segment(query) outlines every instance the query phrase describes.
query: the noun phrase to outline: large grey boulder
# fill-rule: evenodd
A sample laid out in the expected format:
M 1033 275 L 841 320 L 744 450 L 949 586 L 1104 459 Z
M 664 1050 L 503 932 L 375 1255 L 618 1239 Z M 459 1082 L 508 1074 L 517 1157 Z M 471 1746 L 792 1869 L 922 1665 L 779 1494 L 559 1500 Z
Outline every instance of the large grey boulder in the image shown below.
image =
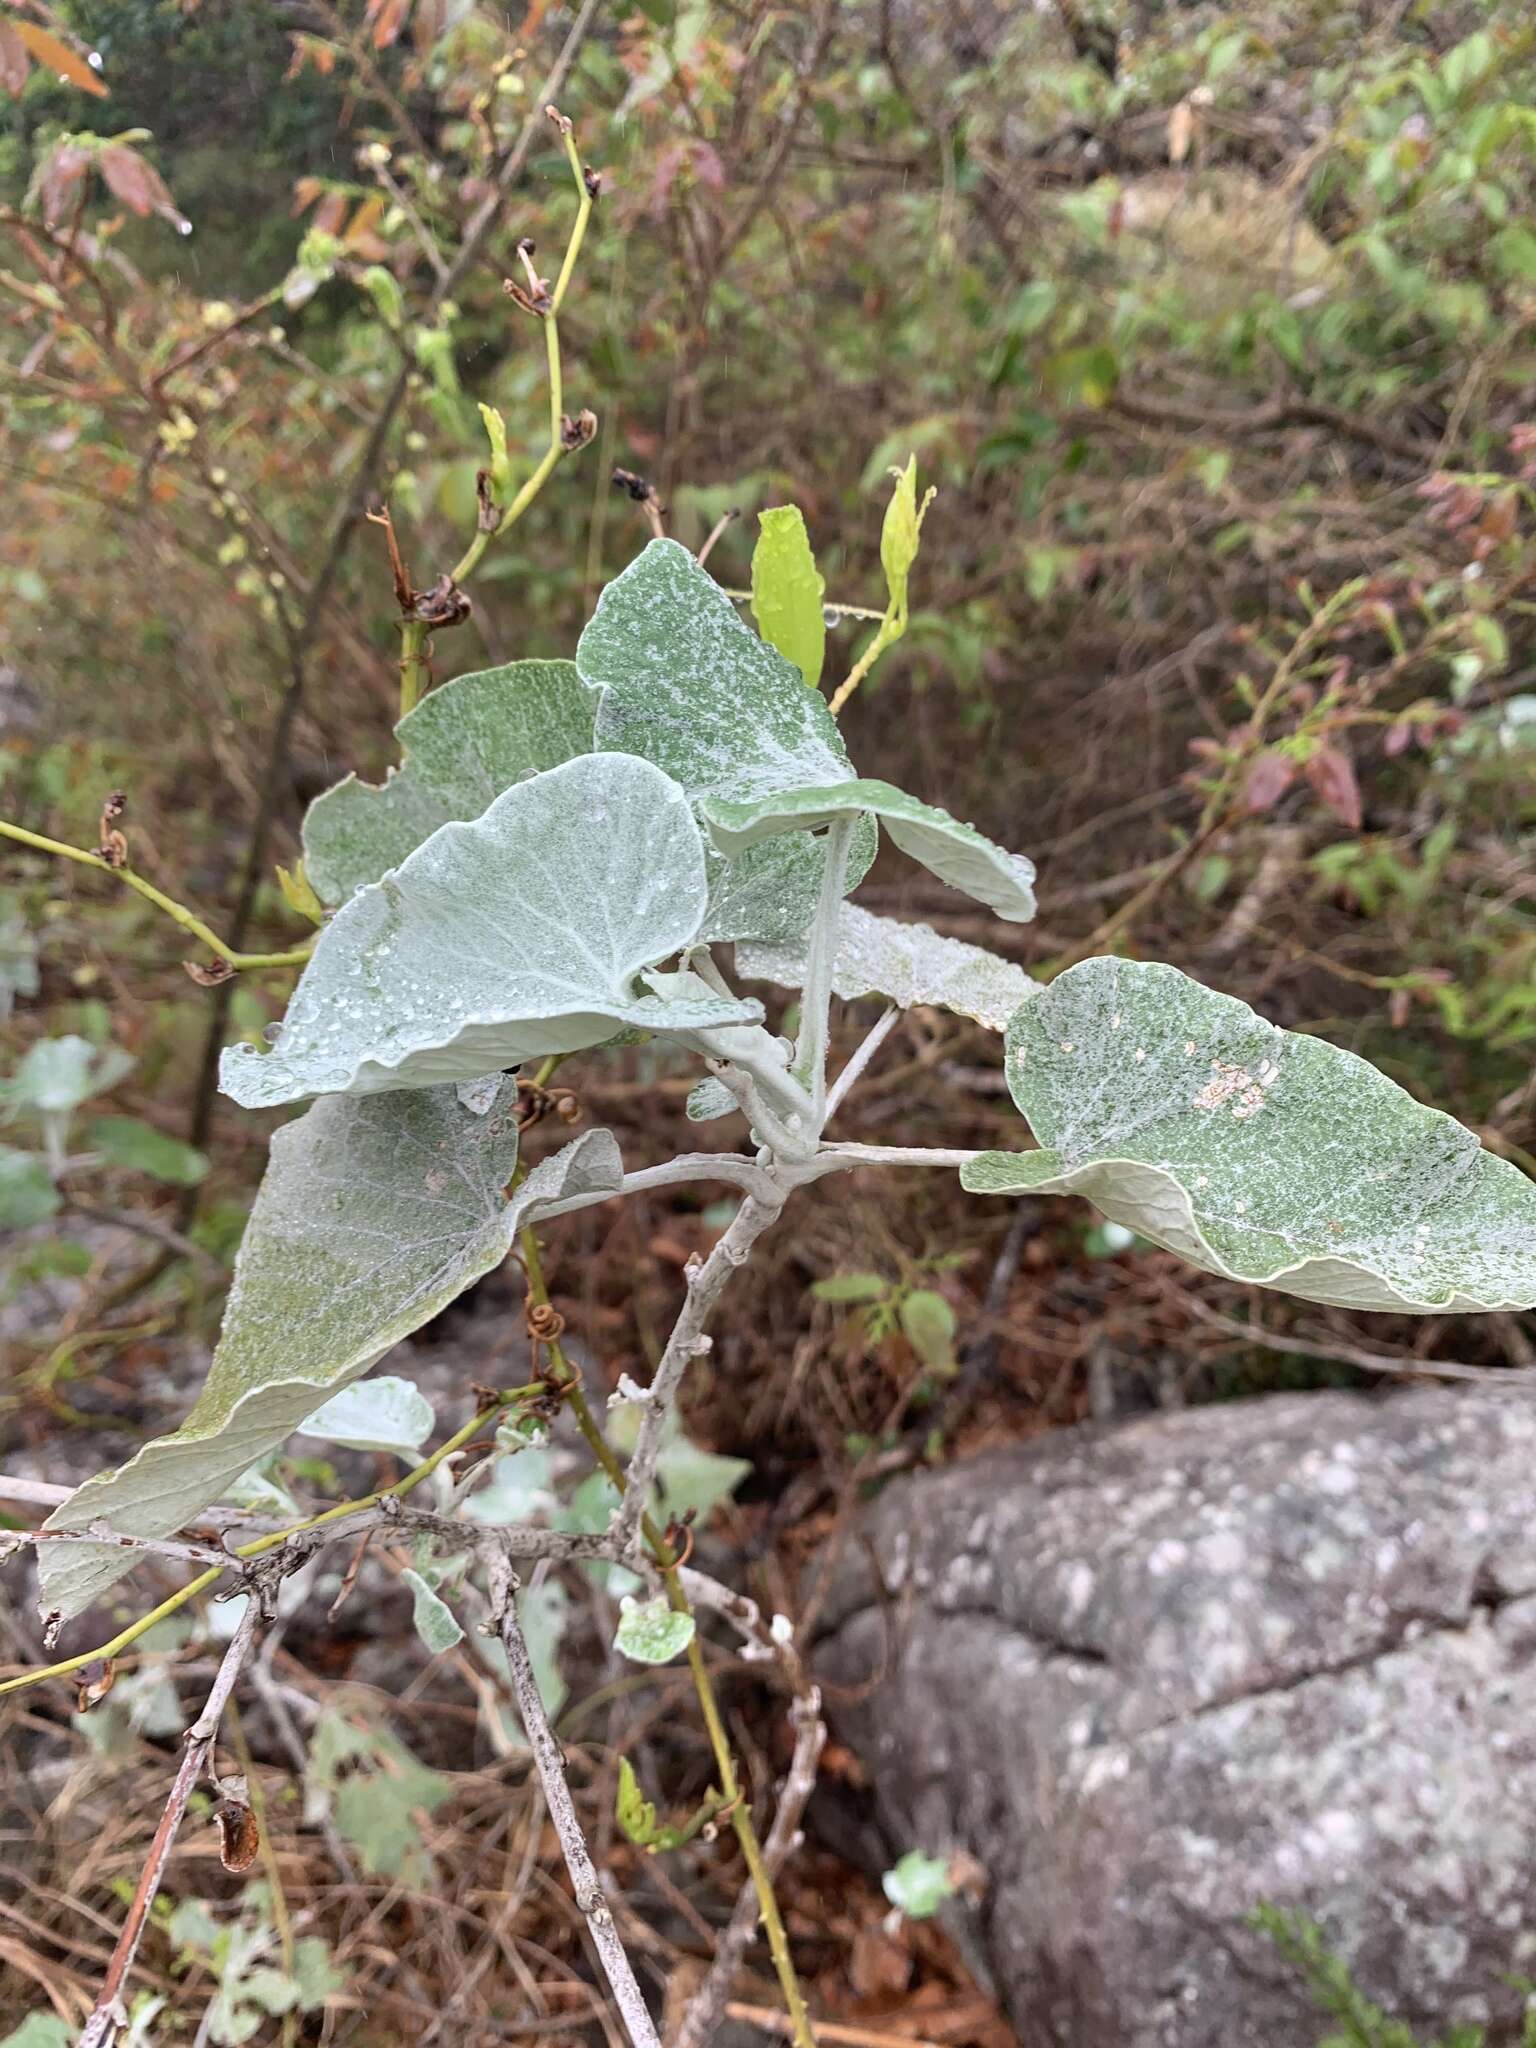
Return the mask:
M 1520 1392 L 1452 1389 L 1373 1397 L 1320 1392 L 1172 1413 L 1113 1428 L 1073 1430 L 891 1486 L 864 1514 L 835 1578 L 816 1659 L 843 1736 L 868 1761 L 890 1849 L 967 1850 L 986 1871 L 985 1892 L 956 1928 L 1032 2048 L 1313 2048 L 1326 2029 L 1295 1972 L 1246 1918 L 1264 1900 L 1313 1915 L 1369 1995 L 1433 2036 L 1459 2021 L 1491 2022 L 1490 2041 L 1504 2041 L 1523 2001 L 1508 1977 L 1536 1973 L 1536 1407 Z

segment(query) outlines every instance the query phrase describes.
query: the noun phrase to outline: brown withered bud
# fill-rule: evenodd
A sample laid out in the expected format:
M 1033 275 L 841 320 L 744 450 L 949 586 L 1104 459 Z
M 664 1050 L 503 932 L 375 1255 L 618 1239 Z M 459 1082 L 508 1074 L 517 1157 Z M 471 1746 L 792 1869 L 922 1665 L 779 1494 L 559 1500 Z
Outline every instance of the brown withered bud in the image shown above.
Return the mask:
M 500 512 L 492 494 L 492 481 L 490 471 L 481 468 L 476 475 L 477 532 L 495 532 L 500 520 Z
M 185 961 L 181 964 L 190 978 L 199 987 L 214 988 L 231 978 L 235 970 L 228 962 L 220 960 L 210 965 L 195 961 Z
M 445 571 L 428 590 L 416 592 L 413 598 L 411 614 L 414 620 L 435 630 L 462 624 L 470 615 L 471 607 L 469 598 Z
M 110 1692 L 115 1681 L 115 1663 L 109 1659 L 94 1659 L 80 1670 L 76 1679 L 76 1711 L 83 1715 L 100 1703 Z
M 585 189 L 589 198 L 595 202 L 602 195 L 604 174 L 600 171 L 584 165 L 582 175 Z
M 552 1096 L 552 1105 L 554 1112 L 559 1119 L 568 1125 L 572 1125 L 579 1120 L 581 1113 L 579 1100 L 575 1094 L 569 1091 L 560 1091 Z
M 573 124 L 570 118 L 563 115 L 553 103 L 545 105 L 544 111 L 546 116 L 559 133 L 566 135 L 572 132 Z
M 589 409 L 583 409 L 574 420 L 568 415 L 562 415 L 561 428 L 561 447 L 567 452 L 574 452 L 587 445 L 594 438 L 598 423 L 596 415 Z
M 101 809 L 99 857 L 116 870 L 126 866 L 128 861 L 128 848 L 125 834 L 117 827 L 126 812 L 128 800 L 125 792 L 116 789 L 106 797 Z
M 611 477 L 613 487 L 624 492 L 634 501 L 642 504 L 654 501 L 656 495 L 654 487 L 645 477 L 616 466 Z
M 260 1829 L 254 1813 L 246 1798 L 246 1781 L 242 1778 L 231 1778 L 223 1784 L 226 1795 L 215 1811 L 214 1818 L 220 1835 L 220 1858 L 223 1869 L 232 1874 L 241 1874 L 250 1869 L 260 1852 Z
M 516 250 L 519 256 L 529 259 L 536 253 L 536 243 L 533 238 L 524 236 L 516 243 Z

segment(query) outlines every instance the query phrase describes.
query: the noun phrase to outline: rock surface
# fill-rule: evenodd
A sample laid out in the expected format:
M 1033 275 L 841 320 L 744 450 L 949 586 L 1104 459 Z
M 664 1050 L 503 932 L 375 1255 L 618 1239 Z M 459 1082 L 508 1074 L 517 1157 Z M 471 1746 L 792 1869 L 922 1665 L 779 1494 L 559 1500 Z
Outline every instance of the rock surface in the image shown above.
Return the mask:
M 821 1678 L 845 1692 L 838 1730 L 869 1763 L 891 1849 L 967 1850 L 987 1871 L 986 1893 L 957 1927 L 975 1965 L 991 1975 L 1026 2048 L 1312 2048 L 1328 2030 L 1297 1974 L 1247 1918 L 1263 1900 L 1315 1917 L 1365 1992 L 1430 2037 L 1460 2022 L 1490 2022 L 1489 2044 L 1510 2039 L 1522 2001 L 1509 1976 L 1536 1975 L 1536 1409 L 1525 1393 L 1437 1388 L 1386 1397 L 1309 1393 L 1162 1415 L 1113 1429 L 1077 1429 L 892 1486 L 866 1512 L 835 1577 L 816 1661 Z

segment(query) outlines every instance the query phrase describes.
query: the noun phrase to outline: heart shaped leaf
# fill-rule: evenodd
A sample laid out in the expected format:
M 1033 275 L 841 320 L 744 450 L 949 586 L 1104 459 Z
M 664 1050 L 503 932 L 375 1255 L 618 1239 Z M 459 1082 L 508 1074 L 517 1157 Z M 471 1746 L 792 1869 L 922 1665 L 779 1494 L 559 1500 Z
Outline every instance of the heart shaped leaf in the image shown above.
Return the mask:
M 509 1202 L 502 1193 L 517 1163 L 516 1088 L 508 1078 L 484 1113 L 465 1108 L 452 1087 L 367 1098 L 328 1097 L 278 1132 L 239 1255 L 219 1343 L 204 1391 L 180 1430 L 146 1444 L 126 1465 L 85 1482 L 50 1518 L 49 1527 L 80 1531 L 103 1522 L 121 1533 L 149 1538 L 169 1537 L 315 1414 L 327 1396 L 350 1383 L 504 1257 L 521 1225 L 567 1195 L 617 1189 L 623 1170 L 611 1133 L 590 1131 L 534 1170 Z M 41 1606 L 68 1619 L 108 1590 L 135 1562 L 132 1551 L 63 1542 L 40 1548 Z
M 703 844 L 685 797 L 675 782 L 646 763 L 624 755 L 594 753 L 513 786 L 475 822 L 445 824 L 395 871 L 351 897 L 321 934 L 270 1054 L 242 1045 L 225 1050 L 221 1078 L 224 1089 L 246 1107 L 268 1106 L 326 1093 L 366 1093 L 471 1079 L 530 1057 L 593 1046 L 625 1026 L 654 1032 L 755 1021 L 762 1008 L 706 994 L 669 1001 L 635 989 L 639 971 L 694 943 L 707 900 Z
M 743 800 L 803 784 L 832 784 L 853 774 L 838 730 L 820 694 L 806 688 L 801 672 L 742 623 L 732 602 L 688 551 L 672 540 L 654 540 L 604 591 L 578 645 L 576 659 L 582 679 L 603 691 L 597 714 L 597 745 L 642 755 L 670 774 L 692 796 L 712 793 Z
M 1536 1304 L 1536 1182 L 1487 1152 L 1451 1117 L 1423 1106 L 1361 1058 L 1312 1037 L 1282 1031 L 1237 1000 L 1214 992 L 1167 966 L 1098 958 L 1070 969 L 1017 1013 L 1008 1033 L 1007 1072 L 1012 1094 L 1044 1149 L 1015 1155 L 985 1152 L 961 1172 L 971 1191 L 1085 1194 L 1106 1216 L 1212 1272 L 1345 1307 L 1417 1312 L 1522 1308 Z
M 855 1000 L 876 993 L 904 1008 L 927 1006 L 943 1008 L 1001 1033 L 1024 1001 L 1038 993 L 1040 986 L 1020 967 L 984 949 L 941 936 L 926 924 L 908 924 L 878 916 L 852 904 L 843 904 L 840 914 L 833 974 L 833 992 L 842 1000 Z M 751 942 L 739 945 L 735 961 L 740 975 L 795 988 L 804 986 L 805 959 L 803 946 Z
M 404 763 L 379 787 L 350 776 L 311 803 L 304 824 L 304 870 L 322 900 L 333 906 L 397 866 L 445 822 L 478 818 L 501 793 L 520 781 L 593 751 L 594 699 L 571 662 L 529 660 L 462 676 L 431 693 L 395 727 Z
M 791 787 L 745 800 L 709 795 L 698 805 L 720 849 L 733 855 L 774 834 L 818 826 L 852 814 L 869 813 L 880 819 L 894 842 L 937 877 L 978 900 L 1008 921 L 1023 922 L 1035 916 L 1034 867 L 1026 857 L 1009 853 L 942 810 L 923 803 L 881 780 L 857 779 L 828 785 Z

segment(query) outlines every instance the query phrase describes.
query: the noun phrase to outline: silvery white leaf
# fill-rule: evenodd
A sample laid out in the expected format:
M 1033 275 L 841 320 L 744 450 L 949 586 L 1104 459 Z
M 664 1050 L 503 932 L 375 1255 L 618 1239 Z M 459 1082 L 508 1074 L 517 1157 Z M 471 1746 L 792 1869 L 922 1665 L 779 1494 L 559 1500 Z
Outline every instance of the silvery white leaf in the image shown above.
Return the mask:
M 1536 1182 L 1483 1149 L 1465 1126 L 1415 1100 L 1368 1063 L 1315 1037 L 1280 1030 L 1236 999 L 1213 992 L 1169 966 L 1097 958 L 1068 970 L 1016 1014 L 1008 1034 L 1006 1077 L 1043 1150 L 1019 1154 L 985 1153 L 961 1171 L 972 1192 L 1082 1193 L 1110 1218 L 1209 1271 L 1345 1307 L 1417 1312 L 1524 1308 L 1536 1304 Z
M 691 796 L 712 793 L 746 799 L 804 783 L 828 784 L 852 776 L 843 742 L 819 692 L 808 689 L 798 669 L 744 625 L 731 601 L 689 552 L 674 541 L 657 539 L 604 591 L 577 647 L 576 664 L 584 681 L 602 690 L 596 725 L 596 745 L 641 755 L 671 775 Z
M 478 818 L 502 792 L 521 780 L 593 751 L 594 696 L 581 682 L 573 662 L 531 660 L 461 676 L 428 694 L 395 728 L 403 763 L 377 788 L 351 775 L 311 803 L 303 827 L 305 872 L 323 902 L 335 905 L 397 866 L 445 822 Z
M 932 1005 L 972 1019 L 1000 1033 L 1019 1006 L 1041 988 L 1022 968 L 984 949 L 942 936 L 926 924 L 904 924 L 845 903 L 840 912 L 833 976 L 834 993 L 845 1001 L 879 993 L 904 1008 Z M 736 950 L 737 971 L 746 978 L 767 979 L 792 989 L 803 986 L 805 960 L 802 946 L 741 943 Z
M 444 825 L 393 873 L 351 897 L 321 934 L 270 1053 L 245 1045 L 226 1048 L 220 1074 L 224 1089 L 247 1107 L 271 1106 L 316 1094 L 376 1092 L 473 1079 L 530 1057 L 599 1045 L 623 1025 L 656 1032 L 746 1021 L 761 1017 L 760 1006 L 715 997 L 669 1004 L 634 987 L 639 971 L 694 943 L 705 906 L 704 848 L 686 800 L 677 784 L 642 760 L 594 753 L 509 788 L 477 821 Z
M 436 1655 L 453 1648 L 464 1639 L 464 1631 L 448 1605 L 416 1570 L 405 1568 L 400 1576 L 413 1595 L 413 1625 L 418 1636 L 430 1654 Z
M 435 1419 L 431 1405 L 412 1382 L 395 1376 L 381 1375 L 357 1382 L 332 1397 L 303 1421 L 299 1433 L 350 1448 L 402 1453 L 416 1452 L 432 1432 Z
M 121 1533 L 154 1539 L 171 1536 L 314 1413 L 318 1398 L 347 1385 L 504 1257 L 522 1224 L 567 1195 L 618 1189 L 623 1166 L 611 1132 L 589 1131 L 533 1170 L 509 1202 L 502 1195 L 517 1162 L 516 1089 L 508 1079 L 499 1106 L 483 1117 L 464 1110 L 449 1087 L 369 1098 L 328 1097 L 273 1136 L 269 1166 L 242 1243 L 217 1351 L 203 1392 L 180 1430 L 149 1442 L 126 1465 L 87 1481 L 51 1515 L 48 1526 L 81 1531 L 102 1521 Z M 42 1610 L 70 1618 L 111 1587 L 135 1562 L 133 1552 L 74 1543 L 43 1545 L 39 1559 Z
M 1026 857 L 1005 851 L 970 826 L 882 781 L 857 778 L 819 786 L 803 785 L 744 800 L 709 795 L 699 803 L 699 812 L 720 849 L 732 856 L 772 835 L 830 823 L 838 819 L 867 812 L 880 819 L 893 842 L 940 879 L 987 905 L 1000 917 L 1017 923 L 1035 916 L 1034 867 Z

